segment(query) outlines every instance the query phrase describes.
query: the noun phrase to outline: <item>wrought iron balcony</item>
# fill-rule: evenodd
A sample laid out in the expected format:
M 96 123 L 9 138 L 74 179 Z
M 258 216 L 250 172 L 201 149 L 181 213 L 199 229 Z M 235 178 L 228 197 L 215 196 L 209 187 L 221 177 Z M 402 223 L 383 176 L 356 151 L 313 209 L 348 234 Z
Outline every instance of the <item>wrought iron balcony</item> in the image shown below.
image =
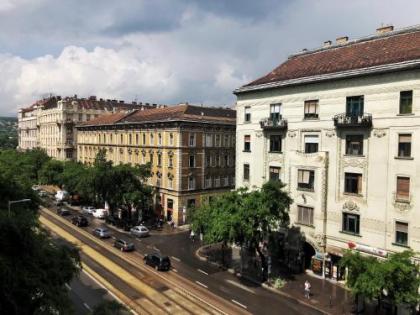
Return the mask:
M 263 130 L 283 130 L 287 129 L 288 124 L 286 119 L 284 119 L 280 117 L 280 118 L 275 119 L 271 118 L 266 118 L 260 121 L 260 125 Z
M 354 115 L 346 113 L 342 113 L 342 114 L 335 115 L 333 118 L 334 124 L 334 126 L 338 128 L 342 127 L 343 128 L 354 127 L 371 128 L 372 126 L 372 115 L 367 113 L 360 114 L 358 115 Z

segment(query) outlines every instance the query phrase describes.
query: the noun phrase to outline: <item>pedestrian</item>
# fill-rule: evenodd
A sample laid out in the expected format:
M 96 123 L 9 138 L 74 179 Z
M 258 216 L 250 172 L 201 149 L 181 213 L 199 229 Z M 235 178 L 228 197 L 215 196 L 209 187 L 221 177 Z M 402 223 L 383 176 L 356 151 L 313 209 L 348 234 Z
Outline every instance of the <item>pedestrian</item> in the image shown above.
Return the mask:
M 304 286 L 304 288 L 305 298 L 309 299 L 310 297 L 310 293 L 311 285 L 308 280 L 306 280 Z
M 195 235 L 194 230 L 191 230 L 190 237 L 190 238 L 194 243 L 195 239 Z

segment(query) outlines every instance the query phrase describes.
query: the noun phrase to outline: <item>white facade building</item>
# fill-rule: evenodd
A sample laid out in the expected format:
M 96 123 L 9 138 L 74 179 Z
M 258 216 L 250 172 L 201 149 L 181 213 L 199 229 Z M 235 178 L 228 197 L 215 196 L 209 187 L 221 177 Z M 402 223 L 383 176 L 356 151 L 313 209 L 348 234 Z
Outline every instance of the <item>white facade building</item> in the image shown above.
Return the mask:
M 268 75 L 236 90 L 237 100 L 237 110 L 236 187 L 261 187 L 266 180 L 279 178 L 284 183 L 294 201 L 290 210 L 291 224 L 300 227 L 305 236 L 307 244 L 306 264 L 322 272 L 324 263 L 326 275 L 337 278 L 337 262 L 344 249 L 351 247 L 370 254 L 385 257 L 389 253 L 411 248 L 420 253 L 420 48 L 420 27 L 414 27 L 396 31 L 391 27 L 377 29 L 377 35 L 353 41 L 344 38 L 338 39 L 337 44 L 326 42 L 323 48 L 294 55 Z M 312 255 L 321 259 L 309 260 Z

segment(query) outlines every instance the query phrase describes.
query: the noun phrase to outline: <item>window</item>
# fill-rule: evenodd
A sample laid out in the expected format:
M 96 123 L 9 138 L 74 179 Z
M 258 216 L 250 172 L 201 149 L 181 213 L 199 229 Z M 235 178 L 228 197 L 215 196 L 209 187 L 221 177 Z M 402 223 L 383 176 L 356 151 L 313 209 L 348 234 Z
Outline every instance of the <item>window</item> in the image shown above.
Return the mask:
M 168 188 L 171 189 L 173 188 L 173 179 L 172 178 L 168 178 Z
M 214 182 L 214 186 L 216 187 L 220 187 L 220 176 L 215 176 Z
M 359 234 L 360 232 L 360 216 L 355 214 L 343 213 L 343 215 L 342 230 L 345 232 L 355 234 Z
M 196 204 L 196 200 L 194 199 L 188 199 L 187 202 L 187 207 L 188 209 L 195 208 Z
M 250 177 L 250 165 L 248 164 L 244 164 L 243 167 L 243 180 L 245 181 L 249 181 Z
M 158 137 L 158 145 L 162 145 L 162 136 L 159 132 Z
M 279 135 L 270 135 L 270 152 L 281 152 L 281 136 Z
M 120 143 L 123 144 L 123 134 L 121 134 L 120 137 Z
M 361 194 L 362 182 L 362 174 L 352 173 L 345 173 L 345 190 L 344 188 L 345 193 Z
M 218 147 L 220 146 L 220 135 L 218 134 L 216 135 L 215 136 L 215 146 Z
M 297 207 L 298 213 L 298 217 L 297 222 L 301 224 L 308 225 L 313 225 L 313 219 L 314 209 L 310 207 L 300 206 Z
M 206 134 L 205 139 L 205 143 L 206 147 L 212 147 L 213 145 L 213 141 L 212 141 L 213 139 L 212 134 Z
M 172 210 L 173 208 L 173 203 L 174 205 L 173 199 L 169 199 L 168 197 L 167 202 L 167 209 L 168 209 Z
M 91 118 L 91 115 L 89 114 L 86 115 L 86 119 L 88 122 Z
M 213 155 L 211 157 L 211 164 L 214 168 L 216 165 L 216 161 L 217 163 L 216 158 L 216 157 L 217 156 Z
M 168 167 L 173 167 L 173 157 L 171 156 L 169 156 L 168 161 Z
M 412 107 L 413 91 L 401 91 L 400 94 L 400 104 L 399 113 L 402 114 L 411 114 L 412 112 Z
M 225 135 L 224 138 L 224 145 L 225 147 L 229 147 L 229 135 Z
M 245 106 L 244 113 L 244 121 L 246 122 L 250 122 L 251 120 L 251 109 L 248 105 L 246 108 Z
M 281 116 L 280 114 L 281 110 L 281 104 L 271 104 L 270 107 L 270 120 L 273 121 L 278 122 L 280 120 Z
M 212 180 L 211 176 L 206 176 L 205 181 L 205 188 L 211 188 L 212 184 Z
M 318 119 L 318 100 L 310 100 L 304 102 L 304 119 Z
M 398 153 L 398 157 L 411 157 L 411 134 L 399 134 Z
M 146 143 L 146 134 L 143 133 L 143 145 L 147 144 Z
M 160 168 L 162 165 L 162 156 L 163 155 L 159 154 L 157 156 L 157 164 Z
M 137 133 L 135 139 L 136 137 L 136 145 L 140 144 L 139 143 L 139 136 Z
M 229 156 L 228 155 L 224 155 L 224 165 L 225 167 L 229 166 Z
M 189 146 L 192 147 L 196 145 L 196 141 L 195 140 L 196 138 L 194 133 L 190 133 L 189 136 Z
M 400 177 L 400 175 L 397 179 L 396 198 L 399 200 L 409 200 L 410 192 L 410 178 L 408 177 Z
M 189 167 L 195 167 L 195 157 L 194 155 L 190 155 L 189 158 Z
M 227 174 L 224 179 L 224 186 L 229 186 L 229 177 Z
M 132 136 L 133 135 L 129 134 L 129 143 L 131 146 L 132 142 Z
M 152 132 L 150 135 L 150 145 L 153 145 L 154 143 L 154 136 Z
M 172 145 L 174 144 L 174 138 L 173 133 L 170 133 L 169 138 L 169 144 Z
M 83 120 L 83 114 L 79 113 L 78 116 L 78 120 L 81 121 Z
M 150 154 L 150 159 L 149 160 L 152 165 L 153 163 L 153 153 Z
M 190 190 L 195 189 L 195 178 L 191 176 L 188 179 L 188 189 Z
M 249 135 L 245 135 L 244 138 L 244 151 L 246 152 L 250 152 L 251 150 L 251 136 Z
M 312 170 L 298 170 L 298 189 L 309 190 L 314 190 L 314 171 Z
M 319 139 L 317 135 L 306 135 L 305 137 L 304 135 L 305 153 L 313 153 L 318 152 L 318 147 Z
M 217 166 L 220 166 L 218 167 L 222 166 L 222 158 L 220 154 L 217 156 Z
M 208 155 L 207 154 L 205 162 L 205 166 L 207 167 L 211 166 L 211 157 L 212 156 Z
M 406 246 L 408 245 L 408 223 L 400 222 L 397 221 L 395 224 L 395 243 Z
M 274 167 L 270 166 L 269 169 L 269 180 L 279 181 L 280 179 L 280 167 Z
M 355 96 L 351 97 L 347 97 L 346 106 L 346 115 L 349 116 L 355 117 L 360 116 L 362 116 L 364 111 L 364 96 Z
M 363 135 L 347 135 L 346 138 L 346 154 L 349 155 L 363 155 Z

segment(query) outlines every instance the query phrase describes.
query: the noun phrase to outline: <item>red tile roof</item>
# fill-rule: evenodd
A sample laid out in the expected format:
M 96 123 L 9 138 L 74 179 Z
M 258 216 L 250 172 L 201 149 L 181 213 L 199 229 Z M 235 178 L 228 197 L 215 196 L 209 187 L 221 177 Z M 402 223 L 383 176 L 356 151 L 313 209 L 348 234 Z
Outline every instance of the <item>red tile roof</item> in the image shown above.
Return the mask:
M 323 48 L 311 51 L 293 55 L 285 62 L 266 75 L 244 86 L 243 88 L 249 87 L 278 82 L 328 74 L 338 73 L 347 71 L 387 65 L 409 61 L 420 60 L 420 27 L 414 27 L 403 30 L 391 32 L 381 35 L 368 37 L 360 40 L 351 41 L 346 44 L 337 45 L 327 48 Z
M 140 123 L 170 121 L 188 121 L 214 123 L 223 123 L 235 125 L 236 121 L 236 111 L 231 109 L 224 108 L 204 107 L 185 104 L 180 104 L 180 105 L 144 110 L 136 110 L 128 114 L 123 115 L 113 114 L 100 116 L 93 120 L 85 122 L 78 126 L 96 126 L 114 124 L 121 124 Z

